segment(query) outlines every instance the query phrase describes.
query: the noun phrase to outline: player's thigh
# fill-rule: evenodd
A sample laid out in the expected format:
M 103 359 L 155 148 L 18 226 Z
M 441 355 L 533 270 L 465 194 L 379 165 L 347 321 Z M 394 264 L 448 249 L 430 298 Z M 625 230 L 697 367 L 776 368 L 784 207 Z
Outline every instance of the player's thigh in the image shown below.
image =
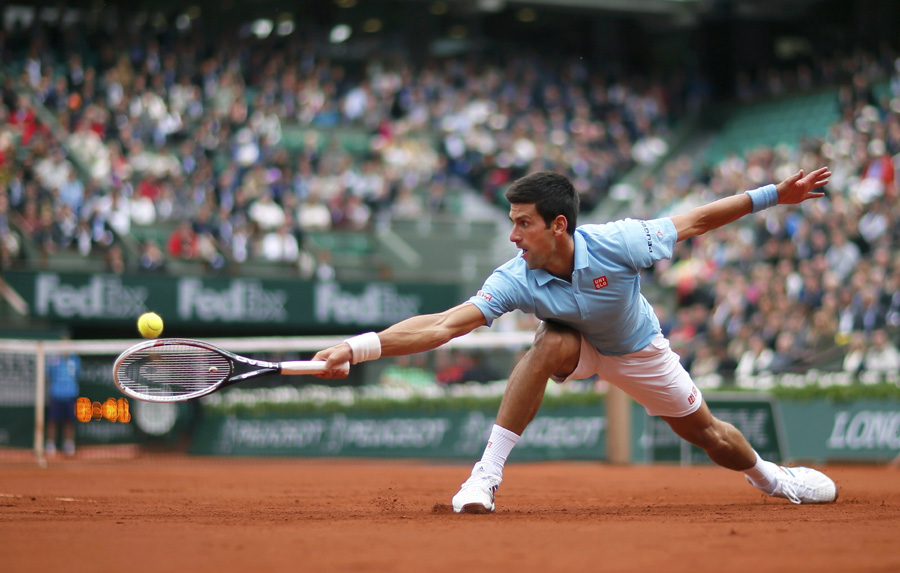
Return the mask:
M 564 377 L 575 370 L 579 362 L 582 345 L 582 337 L 580 333 L 572 328 L 549 321 L 544 321 L 539 326 L 536 333 L 535 340 L 532 350 L 539 355 L 541 359 L 552 361 L 554 368 L 554 376 Z
M 622 356 L 610 357 L 601 357 L 598 367 L 597 374 L 609 382 L 617 386 L 643 406 L 649 415 L 679 418 L 687 416 L 697 411 L 702 406 L 702 394 L 680 362 L 679 356 L 670 348 L 668 340 L 659 334 L 648 346 L 637 352 Z
M 572 352 L 568 357 L 569 362 L 568 367 L 560 368 L 557 373 L 551 376 L 551 379 L 560 384 L 570 380 L 577 380 L 589 378 L 598 373 L 601 369 L 603 357 L 587 340 L 576 331 L 572 331 L 577 334 L 577 339 L 573 340 L 575 346 L 567 347 L 567 352 Z

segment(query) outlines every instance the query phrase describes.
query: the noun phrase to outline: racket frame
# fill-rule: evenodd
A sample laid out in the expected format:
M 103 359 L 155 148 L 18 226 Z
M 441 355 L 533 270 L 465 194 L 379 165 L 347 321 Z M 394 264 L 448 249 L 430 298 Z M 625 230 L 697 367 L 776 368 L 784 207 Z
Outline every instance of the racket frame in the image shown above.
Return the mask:
M 323 371 L 324 361 L 307 361 L 273 362 L 245 357 L 200 340 L 176 338 L 167 338 L 144 341 L 136 344 L 123 351 L 116 360 L 113 367 L 113 378 L 116 385 L 127 396 L 144 401 L 157 402 L 181 402 L 201 397 L 240 382 L 257 377 L 272 374 L 280 374 L 284 371 L 288 374 L 315 374 Z M 119 382 L 119 368 L 124 361 L 137 353 L 148 349 L 173 345 L 181 345 L 197 347 L 219 354 L 228 360 L 230 370 L 219 382 L 197 391 L 182 395 L 168 396 L 149 395 L 137 392 Z M 235 364 L 248 366 L 255 369 L 235 374 Z

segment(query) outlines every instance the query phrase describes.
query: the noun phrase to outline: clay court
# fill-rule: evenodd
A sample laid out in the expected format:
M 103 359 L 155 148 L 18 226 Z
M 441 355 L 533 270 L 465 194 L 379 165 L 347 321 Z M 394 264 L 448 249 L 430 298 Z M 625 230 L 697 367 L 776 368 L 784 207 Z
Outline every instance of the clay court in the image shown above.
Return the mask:
M 587 462 L 510 464 L 497 497 L 498 509 L 494 515 L 457 515 L 449 508 L 449 499 L 468 472 L 470 465 L 358 460 L 284 460 L 181 459 L 165 457 L 114 461 L 82 459 L 55 461 L 42 470 L 21 462 L 0 467 L 0 542 L 4 571 L 150 571 L 726 571 L 900 571 L 900 471 L 883 466 L 836 465 L 823 468 L 839 483 L 839 502 L 822 506 L 795 506 L 784 500 L 763 497 L 739 475 L 716 467 L 639 466 L 619 467 Z

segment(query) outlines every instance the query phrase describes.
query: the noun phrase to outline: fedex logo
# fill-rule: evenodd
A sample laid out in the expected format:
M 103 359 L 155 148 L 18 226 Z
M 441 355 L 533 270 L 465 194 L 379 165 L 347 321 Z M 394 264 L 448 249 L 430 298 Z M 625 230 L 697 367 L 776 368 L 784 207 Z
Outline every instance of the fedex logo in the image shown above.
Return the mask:
M 608 286 L 608 282 L 607 278 L 604 274 L 603 276 L 593 279 L 594 288 L 599 290 Z

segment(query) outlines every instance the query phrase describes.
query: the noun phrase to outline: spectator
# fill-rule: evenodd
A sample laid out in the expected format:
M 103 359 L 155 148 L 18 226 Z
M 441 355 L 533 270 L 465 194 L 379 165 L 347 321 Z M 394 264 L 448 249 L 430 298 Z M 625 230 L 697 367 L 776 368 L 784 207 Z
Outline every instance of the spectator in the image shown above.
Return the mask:
M 787 331 L 783 331 L 778 334 L 776 338 L 774 354 L 768 368 L 774 374 L 780 374 L 795 371 L 797 368 L 801 358 L 797 344 L 795 332 Z
M 435 379 L 438 384 L 443 385 L 457 384 L 464 382 L 467 358 L 466 354 L 458 350 L 441 347 L 435 350 Z
M 94 217 L 100 221 L 107 229 L 111 230 L 120 236 L 128 236 L 131 231 L 131 206 L 130 199 L 126 197 L 122 190 L 117 187 L 113 187 L 108 194 L 99 197 L 93 202 L 94 213 Z
M 807 354 L 808 361 L 811 363 L 817 363 L 818 355 L 827 351 L 835 346 L 838 329 L 837 317 L 831 312 L 823 308 L 816 308 L 812 315 L 810 327 L 807 330 L 802 346 Z
M 39 122 L 35 113 L 33 105 L 27 95 L 22 94 L 17 97 L 15 108 L 10 110 L 8 117 L 9 125 L 18 133 L 23 146 L 28 146 L 36 135 L 43 134 L 44 129 Z
M 320 200 L 318 192 L 312 190 L 300 204 L 297 209 L 297 222 L 299 227 L 304 231 L 327 231 L 331 229 L 332 223 L 331 213 L 327 205 Z
M 141 253 L 138 262 L 138 269 L 143 272 L 152 273 L 158 273 L 165 270 L 165 258 L 157 242 L 153 239 L 146 239 L 141 246 Z
M 81 207 L 85 197 L 85 189 L 84 185 L 77 176 L 76 171 L 72 170 L 68 174 L 68 178 L 65 184 L 60 187 L 59 194 L 59 198 L 61 202 L 69 207 L 74 214 L 80 213 Z
M 72 209 L 68 204 L 63 204 L 54 216 L 51 231 L 51 239 L 54 246 L 54 250 L 65 250 L 74 245 L 76 240 L 79 226 L 79 221 Z
M 406 185 L 401 185 L 390 207 L 392 218 L 396 220 L 415 220 L 421 217 L 425 211 L 421 197 L 415 194 L 413 189 Z
M 198 256 L 198 243 L 196 234 L 193 229 L 190 222 L 186 220 L 181 220 L 169 235 L 167 243 L 167 256 L 178 259 L 192 259 Z
M 482 353 L 476 351 L 468 353 L 465 369 L 462 375 L 463 382 L 474 382 L 482 384 L 494 381 L 500 378 L 497 374 L 484 359 Z
M 735 372 L 740 384 L 740 378 L 744 378 L 758 375 L 769 370 L 774 358 L 774 353 L 771 349 L 767 347 L 763 338 L 758 335 L 752 335 L 749 339 L 749 345 L 746 351 L 741 355 Z
M 891 157 L 888 153 L 884 141 L 880 139 L 874 139 L 869 142 L 867 149 L 867 158 L 861 173 L 861 185 L 869 184 L 871 191 L 863 194 L 864 202 L 868 203 L 877 197 L 883 197 L 888 200 L 893 201 L 897 199 L 897 192 L 894 165 Z
M 296 236 L 293 231 L 291 220 L 287 220 L 276 230 L 270 231 L 263 236 L 261 247 L 261 253 L 263 258 L 268 261 L 277 262 L 298 262 L 300 253 L 300 246 Z
M 865 352 L 863 363 L 864 370 L 868 372 L 878 372 L 884 374 L 897 374 L 900 370 L 900 351 L 897 347 L 889 338 L 886 331 L 883 328 L 872 331 L 870 343 Z
M 834 229 L 830 236 L 831 244 L 826 251 L 825 255 L 828 266 L 837 275 L 839 279 L 843 279 L 847 278 L 858 262 L 861 256 L 861 252 L 857 245 L 849 240 L 843 230 L 839 229 Z
M 79 391 L 79 380 L 81 373 L 81 360 L 77 355 L 71 354 L 47 356 L 46 372 L 48 383 L 48 396 L 45 452 L 49 455 L 54 455 L 57 450 L 57 444 L 60 439 L 59 431 L 62 431 L 61 441 L 63 452 L 67 455 L 74 455 L 76 447 L 75 440 L 75 404 Z M 62 337 L 63 341 L 68 341 L 69 337 Z
M 877 288 L 870 284 L 864 284 L 856 295 L 852 297 L 850 304 L 842 311 L 842 330 L 846 332 L 860 330 L 869 333 L 885 327 L 887 310 L 882 304 Z
M 0 270 L 9 269 L 12 265 L 14 260 L 18 259 L 21 245 L 19 235 L 10 227 L 9 212 L 9 201 L 6 193 L 0 190 Z
M 695 357 L 691 364 L 690 374 L 701 389 L 718 388 L 722 383 L 722 378 L 719 372 L 721 365 L 721 360 L 714 346 L 707 344 L 699 346 Z
M 866 334 L 860 331 L 852 332 L 842 363 L 842 370 L 845 372 L 858 375 L 862 372 L 868 345 L 868 340 Z
M 126 269 L 126 265 L 123 250 L 119 244 L 112 244 L 107 250 L 105 258 L 105 263 L 106 271 L 111 273 L 120 275 L 124 273 Z
M 285 221 L 285 213 L 282 207 L 278 204 L 274 202 L 272 194 L 269 189 L 262 191 L 258 199 L 252 202 L 248 212 L 249 220 L 257 225 L 262 230 L 267 232 L 279 228 Z
M 324 282 L 332 281 L 336 279 L 336 272 L 332 264 L 332 256 L 329 250 L 318 250 L 316 254 L 316 261 L 315 276 L 316 280 Z

